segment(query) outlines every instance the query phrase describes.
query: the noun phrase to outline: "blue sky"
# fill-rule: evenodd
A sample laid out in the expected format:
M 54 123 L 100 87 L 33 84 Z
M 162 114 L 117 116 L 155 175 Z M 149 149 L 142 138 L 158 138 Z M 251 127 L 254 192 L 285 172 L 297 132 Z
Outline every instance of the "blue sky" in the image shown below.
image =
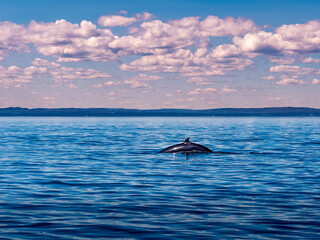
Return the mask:
M 1 0 L 0 5 L 0 107 L 16 106 L 33 108 L 38 107 L 118 107 L 147 109 L 152 108 L 191 108 L 196 109 L 230 107 L 239 107 L 300 106 L 320 108 L 319 92 L 320 88 L 320 24 L 319 17 L 320 1 L 197 1 L 193 0 L 133 1 L 72 1 L 31 1 Z

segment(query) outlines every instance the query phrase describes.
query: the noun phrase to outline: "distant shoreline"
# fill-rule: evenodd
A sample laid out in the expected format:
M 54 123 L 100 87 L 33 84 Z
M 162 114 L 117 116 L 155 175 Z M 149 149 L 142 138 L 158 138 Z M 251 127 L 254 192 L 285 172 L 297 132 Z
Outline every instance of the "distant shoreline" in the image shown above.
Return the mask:
M 31 108 L 10 107 L 8 108 L 0 108 L 0 117 L 320 117 L 320 109 L 301 107 L 279 107 L 257 108 L 230 108 L 208 109 L 201 110 L 183 109 L 156 109 L 144 110 L 136 109 L 114 108 L 39 108 Z

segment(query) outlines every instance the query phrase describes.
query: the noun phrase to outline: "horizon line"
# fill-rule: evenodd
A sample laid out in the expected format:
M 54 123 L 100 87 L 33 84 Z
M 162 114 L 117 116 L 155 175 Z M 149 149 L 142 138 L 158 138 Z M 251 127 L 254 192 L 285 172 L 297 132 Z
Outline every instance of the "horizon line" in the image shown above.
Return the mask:
M 30 110 L 37 109 L 46 109 L 50 110 L 57 109 L 108 109 L 115 109 L 136 110 L 141 110 L 145 111 L 152 110 L 190 110 L 194 111 L 209 110 L 230 109 L 282 109 L 286 108 L 299 109 L 313 109 L 320 110 L 320 108 L 310 107 L 300 106 L 302 107 L 287 106 L 284 106 L 280 107 L 229 107 L 209 108 L 198 109 L 188 108 L 144 108 L 146 109 L 140 108 L 135 108 L 115 107 L 52 107 L 54 108 L 46 107 L 37 107 L 33 108 L 25 107 L 0 107 L 0 109 L 26 109 Z

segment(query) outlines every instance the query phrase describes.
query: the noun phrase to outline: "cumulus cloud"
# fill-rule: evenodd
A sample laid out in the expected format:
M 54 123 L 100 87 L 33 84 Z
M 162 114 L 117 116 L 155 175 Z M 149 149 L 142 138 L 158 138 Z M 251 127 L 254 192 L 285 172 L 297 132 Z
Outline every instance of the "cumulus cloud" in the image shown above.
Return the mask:
M 136 80 L 141 81 L 151 81 L 163 79 L 162 78 L 161 76 L 153 76 L 145 74 L 141 74 L 143 73 L 139 74 L 137 75 L 139 76 L 134 77 Z
M 106 81 L 108 82 L 104 82 L 103 85 L 108 86 L 114 86 L 121 85 L 121 82 L 119 81 Z
M 137 14 L 133 17 L 128 17 L 116 15 L 103 16 L 99 18 L 98 23 L 103 26 L 127 26 L 135 22 L 144 21 L 139 27 L 131 30 L 131 35 L 126 35 L 121 37 L 115 36 L 109 29 L 100 29 L 90 21 L 83 20 L 80 24 L 74 24 L 62 19 L 55 22 L 41 22 L 31 21 L 27 27 L 9 22 L 4 22 L 0 23 L 0 57 L 8 54 L 12 51 L 28 51 L 28 43 L 34 44 L 38 52 L 44 55 L 57 57 L 59 62 L 96 61 L 118 61 L 122 56 L 133 54 L 162 54 L 194 45 L 201 47 L 207 47 L 209 43 L 209 37 L 218 36 L 232 36 L 258 30 L 252 20 L 240 18 L 236 19 L 230 17 L 223 19 L 214 16 L 209 16 L 202 21 L 197 17 L 190 17 L 164 22 L 158 20 L 148 21 L 153 17 L 152 14 L 146 12 L 141 14 Z
M 98 21 L 98 23 L 102 26 L 108 27 L 121 26 L 126 26 L 130 25 L 135 22 L 137 21 L 135 17 L 126 17 L 117 15 L 114 15 L 110 16 L 101 16 Z
M 261 79 L 266 80 L 273 80 L 276 78 L 273 76 L 267 76 L 265 77 L 261 77 Z
M 111 77 L 111 75 L 92 69 L 75 68 L 69 67 L 62 67 L 51 70 L 50 73 L 53 77 L 54 81 L 57 82 L 72 80 L 83 79 L 91 79 L 106 78 Z
M 101 84 L 97 84 L 93 85 L 93 88 L 103 88 L 104 86 L 104 85 L 100 83 Z
M 200 54 L 197 50 L 194 54 L 188 49 L 180 49 L 177 51 L 172 53 L 161 55 L 152 55 L 144 56 L 139 59 L 132 61 L 132 62 L 120 65 L 120 70 L 133 71 L 147 71 L 154 72 L 175 73 L 179 73 L 183 76 L 194 77 L 218 76 L 225 75 L 225 71 L 242 70 L 253 64 L 253 63 L 250 59 L 233 57 L 225 58 L 216 57 L 214 51 L 206 52 L 200 50 Z
M 279 81 L 275 83 L 278 85 L 298 85 L 296 84 L 302 85 L 306 85 L 307 83 L 305 81 L 296 79 L 294 78 L 284 78 Z
M 56 68 L 60 67 L 60 64 L 46 60 L 44 59 L 36 58 L 32 61 L 32 65 L 35 66 L 39 66 L 49 68 Z
M 216 92 L 217 90 L 214 88 L 203 88 L 205 89 L 199 88 L 197 88 L 187 93 L 187 95 L 198 95 L 202 94 L 200 95 L 206 94 L 204 95 L 209 95 Z
M 296 75 L 287 76 L 289 75 L 281 75 L 275 83 L 275 84 L 280 85 L 316 85 L 320 83 L 320 81 L 318 79 L 314 78 L 313 81 L 310 81 L 298 79 L 302 76 Z
M 111 48 L 120 49 L 124 51 L 129 51 L 134 54 L 145 54 L 149 53 L 154 54 L 162 54 L 170 52 L 173 49 L 181 49 L 195 44 L 198 47 L 207 47 L 210 41 L 208 37 L 229 36 L 233 36 L 257 30 L 259 28 L 250 20 L 241 18 L 237 19 L 230 17 L 223 19 L 221 19 L 215 16 L 209 16 L 201 22 L 198 17 L 188 17 L 176 20 L 172 20 L 165 23 L 159 20 L 141 23 L 140 28 L 134 28 L 134 35 L 124 36 L 116 39 L 109 45 Z
M 16 66 L 11 66 L 7 68 L 0 66 L 0 87 L 3 88 L 20 88 L 24 87 L 28 84 L 30 83 L 34 76 L 43 74 L 47 73 L 47 69 L 42 67 L 37 67 L 31 66 L 23 69 Z
M 224 19 L 219 19 L 218 17 L 214 16 L 208 16 L 207 18 L 203 20 L 200 24 L 201 33 L 204 35 L 209 36 L 235 36 L 243 34 L 250 32 L 255 32 L 259 30 L 259 29 L 252 20 L 243 18 L 234 19 L 233 17 L 228 17 Z
M 31 69 L 22 69 L 23 75 L 40 76 L 39 67 L 47 70 L 41 74 L 50 74 L 56 82 L 63 82 L 75 79 L 85 79 L 106 78 L 110 75 L 91 69 L 71 68 L 63 66 L 59 63 L 66 62 L 95 61 L 104 62 L 110 61 L 122 62 L 124 56 L 135 56 L 131 62 L 126 62 L 128 58 L 120 66 L 120 70 L 129 71 L 142 71 L 158 73 L 176 73 L 190 78 L 186 81 L 198 84 L 210 84 L 205 79 L 210 76 L 221 76 L 231 71 L 240 71 L 254 65 L 253 58 L 263 54 L 269 57 L 270 62 L 281 65 L 270 67 L 270 72 L 274 72 L 301 75 L 319 75 L 319 69 L 288 65 L 295 63 L 295 58 L 320 52 L 320 21 L 316 20 L 300 24 L 283 25 L 278 28 L 263 32 L 251 19 L 227 17 L 223 19 L 216 16 L 208 16 L 204 19 L 194 16 L 174 20 L 164 21 L 157 19 L 152 19 L 152 14 L 146 12 L 129 17 L 118 15 L 111 15 L 101 16 L 98 21 L 99 26 L 84 20 L 77 24 L 72 23 L 62 19 L 54 22 L 40 22 L 32 21 L 26 26 L 8 22 L 0 22 L 0 60 L 12 52 L 25 52 L 30 51 L 32 44 L 40 54 L 57 58 L 57 63 L 38 58 L 33 61 Z M 232 37 L 232 44 L 226 43 L 216 46 L 211 46 L 211 39 L 215 37 L 227 37 Z M 129 27 L 128 33 L 118 37 L 109 29 L 104 27 L 120 26 Z M 148 86 L 147 81 L 140 76 L 140 80 L 126 79 L 127 83 L 132 82 L 131 86 Z M 305 63 L 320 63 L 319 59 L 308 57 L 301 61 Z
M 315 78 L 314 78 L 311 84 L 315 85 L 320 84 L 320 80 Z
M 128 26 L 134 23 L 142 21 L 151 19 L 153 16 L 153 15 L 147 12 L 145 12 L 141 14 L 136 14 L 135 17 L 126 17 L 118 15 L 115 15 L 101 16 L 98 20 L 99 25 L 106 27 L 124 26 Z
M 146 83 L 150 81 L 159 80 L 163 78 L 160 76 L 154 76 L 143 74 L 138 74 L 137 76 L 133 77 L 132 77 L 125 79 L 124 84 L 126 84 L 130 85 L 131 88 L 152 88 Z
M 81 24 L 73 24 L 64 20 L 57 20 L 55 23 L 51 22 L 47 23 L 31 21 L 27 28 L 27 32 L 26 37 L 29 42 L 34 44 L 38 52 L 44 55 L 57 57 L 59 62 L 72 62 L 92 60 L 93 61 L 114 61 L 119 59 L 119 56 L 112 51 L 108 46 L 108 45 L 115 37 L 110 30 L 104 29 L 97 29 L 96 25 L 88 21 L 82 21 Z
M 225 95 L 229 94 L 233 94 L 237 92 L 238 92 L 238 90 L 229 88 L 228 86 L 223 86 L 223 88 L 219 91 L 221 94 L 225 94 Z
M 78 86 L 72 83 L 71 83 L 67 85 L 68 88 L 75 89 L 80 88 Z
M 29 51 L 29 48 L 26 41 L 25 36 L 27 32 L 23 25 L 18 25 L 14 23 L 10 22 L 0 22 L 0 60 L 3 60 L 3 57 L 8 55 L 11 52 L 24 52 Z
M 217 46 L 214 50 L 213 48 L 212 55 L 215 56 L 217 58 L 222 58 L 220 59 L 234 57 L 250 56 L 241 51 L 241 49 L 234 45 L 228 44 L 224 44 Z
M 303 59 L 303 61 L 301 62 L 306 63 L 320 63 L 320 59 L 318 57 L 317 59 L 310 57 Z
M 215 16 L 209 16 L 202 21 L 197 17 L 190 17 L 164 22 L 159 20 L 147 21 L 152 15 L 148 13 L 143 13 L 130 18 L 116 15 L 100 17 L 99 22 L 103 26 L 126 25 L 139 21 L 145 21 L 137 28 L 131 29 L 131 34 L 120 37 L 116 36 L 108 29 L 100 29 L 88 21 L 82 21 L 80 25 L 70 23 L 64 20 L 59 20 L 54 23 L 38 23 L 33 21 L 29 24 L 26 35 L 29 42 L 34 44 L 39 52 L 43 54 L 57 57 L 59 62 L 68 61 L 82 61 L 86 60 L 99 61 L 116 61 L 127 55 L 142 55 L 146 54 L 163 55 L 195 45 L 199 48 L 207 48 L 210 42 L 209 37 L 228 36 L 234 36 L 233 41 L 234 45 L 230 44 L 223 44 L 215 48 L 213 55 L 220 58 L 246 56 L 251 58 L 259 54 L 277 55 L 296 54 L 319 51 L 320 27 L 319 21 L 311 21 L 304 24 L 284 25 L 272 32 L 261 31 L 251 20 L 240 18 L 236 19 L 229 17 L 222 19 Z M 293 58 L 272 58 L 271 62 L 286 64 L 293 63 Z
M 209 79 L 202 77 L 191 77 L 193 78 L 189 78 L 187 81 L 187 82 L 194 83 L 198 85 L 209 85 L 213 83 L 207 80 Z
M 276 29 L 275 33 L 262 31 L 254 33 L 250 32 L 243 37 L 236 36 L 233 40 L 234 44 L 238 46 L 242 51 L 247 52 L 252 52 L 261 54 L 274 55 L 289 55 L 305 53 L 316 53 L 320 52 L 320 21 L 316 20 L 314 21 L 310 21 L 304 24 L 300 24 L 284 25 Z
M 77 68 L 61 66 L 61 65 L 50 61 L 38 58 L 36 58 L 32 63 L 33 65 L 41 67 L 45 67 L 47 69 L 47 73 L 50 74 L 55 82 L 64 82 L 72 80 L 83 79 L 91 79 L 108 78 L 112 76 L 108 74 L 101 72 L 97 70 L 91 69 Z
M 271 72 L 286 73 L 301 75 L 318 75 L 320 74 L 320 70 L 319 69 L 311 68 L 304 68 L 299 66 L 289 65 L 280 65 L 276 66 L 272 66 L 269 71 Z
M 140 55 L 147 54 L 161 54 L 169 52 L 173 49 L 178 49 L 185 48 L 194 44 L 197 42 L 198 32 L 197 26 L 187 26 L 189 27 L 176 26 L 172 24 L 163 22 L 159 20 L 156 20 L 148 22 L 143 22 L 137 30 L 131 35 L 124 36 L 113 40 L 109 45 L 111 48 L 124 51 L 128 54 L 136 54 Z M 207 40 L 205 44 L 207 46 Z M 204 41 L 203 39 L 200 40 Z
M 105 82 L 93 85 L 93 88 L 105 88 L 107 85 L 107 87 L 112 86 L 117 86 L 123 84 L 119 81 L 108 81 L 106 82 Z
M 314 21 L 310 21 L 304 24 L 298 24 L 284 25 L 277 29 L 276 28 L 276 33 L 281 35 L 283 40 L 290 43 L 287 47 L 289 50 L 297 52 L 320 52 L 320 21 L 316 20 Z
M 304 75 L 320 75 L 320 71 L 319 69 L 311 68 L 306 68 L 298 66 L 288 65 L 280 65 L 278 66 L 272 66 L 269 71 L 272 72 L 280 73 L 284 73 L 286 75 L 279 76 L 280 80 L 276 82 L 276 84 L 281 85 L 289 85 L 296 84 L 303 85 L 318 84 L 318 81 L 315 77 L 312 82 L 298 79 L 299 78 Z M 273 76 L 269 76 L 271 81 L 275 78 Z M 266 77 L 262 79 L 266 79 L 269 77 Z M 287 75 L 291 75 L 292 76 L 287 76 Z
M 281 35 L 269 32 L 259 31 L 261 32 L 253 33 L 249 33 L 247 34 L 243 37 L 234 37 L 233 42 L 244 52 L 252 52 L 262 54 L 267 54 L 274 55 L 279 54 L 279 52 L 285 48 L 286 43 L 282 40 Z
M 11 66 L 7 68 L 0 66 L 0 87 L 5 88 L 13 87 L 14 88 L 19 88 L 24 87 L 37 77 L 39 78 L 45 76 L 43 75 L 51 76 L 53 81 L 56 83 L 69 82 L 74 80 L 83 79 L 92 79 L 107 78 L 111 77 L 111 75 L 92 69 L 88 69 L 67 67 L 61 66 L 59 64 L 42 59 L 37 58 L 31 63 L 34 65 L 24 68 L 20 68 L 16 66 Z M 73 88 L 77 88 L 77 86 L 71 83 L 66 87 Z
M 281 58 L 271 57 L 270 60 L 271 63 L 286 64 L 292 64 L 296 61 L 294 60 L 296 59 L 287 57 Z

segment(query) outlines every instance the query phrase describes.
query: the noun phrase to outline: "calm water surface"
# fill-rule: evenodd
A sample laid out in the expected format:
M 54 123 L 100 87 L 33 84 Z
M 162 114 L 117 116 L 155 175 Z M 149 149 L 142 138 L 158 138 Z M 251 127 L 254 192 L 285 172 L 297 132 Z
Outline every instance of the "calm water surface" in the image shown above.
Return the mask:
M 320 239 L 320 118 L 0 118 L 0 239 L 229 239 Z M 163 148 L 183 141 L 188 136 L 193 141 L 207 146 L 214 150 L 213 154 L 195 154 L 187 156 L 182 154 L 163 154 L 157 153 Z

